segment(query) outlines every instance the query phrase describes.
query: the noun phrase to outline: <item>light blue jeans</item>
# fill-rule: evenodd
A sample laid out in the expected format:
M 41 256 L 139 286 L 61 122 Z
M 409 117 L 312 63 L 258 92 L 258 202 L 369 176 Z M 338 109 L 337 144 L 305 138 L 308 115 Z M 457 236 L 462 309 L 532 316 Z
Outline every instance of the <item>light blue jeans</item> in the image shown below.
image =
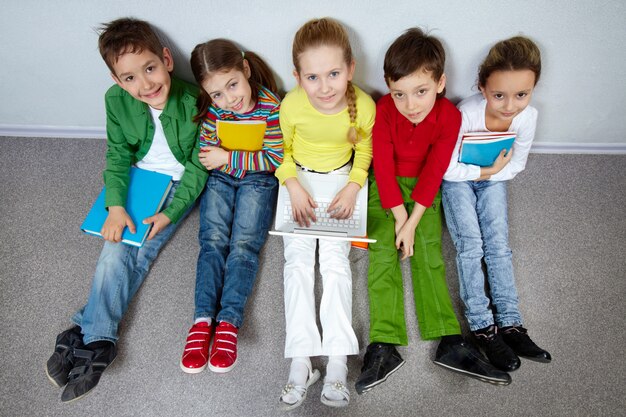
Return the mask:
M 273 219 L 279 183 L 272 172 L 248 172 L 243 179 L 239 179 L 219 171 L 212 171 L 207 181 L 204 193 L 200 201 L 200 226 L 199 235 L 200 249 L 196 273 L 195 308 L 194 319 L 205 317 L 227 322 L 237 327 L 241 327 L 246 302 L 255 282 L 259 261 L 259 253 L 266 239 Z
M 87 304 L 72 316 L 72 321 L 81 327 L 85 344 L 101 340 L 116 342 L 118 338 L 118 327 L 130 303 L 147 275 L 151 264 L 157 256 L 159 252 L 192 209 L 192 205 L 176 224 L 171 223 L 151 240 L 146 240 L 144 245 L 140 248 L 120 243 L 105 241 L 100 257 L 97 263 Z M 170 205 L 179 182 L 174 182 L 166 200 L 165 206 Z
M 472 331 L 489 326 L 495 323 L 500 327 L 521 325 L 522 321 L 518 306 L 518 297 L 514 279 L 512 263 L 512 253 L 508 245 L 507 185 L 506 181 L 471 181 L 457 182 L 443 181 L 441 188 L 447 226 L 457 251 L 456 259 L 460 286 L 460 295 L 466 307 L 465 314 Z M 490 297 L 485 292 L 485 277 L 482 266 L 483 257 L 487 268 L 487 277 L 490 290 Z M 494 311 L 490 309 L 490 298 Z

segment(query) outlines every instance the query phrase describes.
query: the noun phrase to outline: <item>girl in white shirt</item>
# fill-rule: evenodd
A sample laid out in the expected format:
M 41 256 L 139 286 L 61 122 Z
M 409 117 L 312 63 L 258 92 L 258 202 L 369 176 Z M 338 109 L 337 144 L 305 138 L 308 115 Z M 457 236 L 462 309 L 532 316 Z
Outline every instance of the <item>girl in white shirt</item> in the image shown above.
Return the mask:
M 457 144 L 442 184 L 442 196 L 447 225 L 457 251 L 457 264 L 461 297 L 466 307 L 465 312 L 471 331 L 493 365 L 504 371 L 512 371 L 520 366 L 519 355 L 540 362 L 550 362 L 551 356 L 531 340 L 522 324 L 513 272 L 511 251 L 508 244 L 507 182 L 524 170 L 535 132 L 538 111 L 529 105 L 532 94 L 541 72 L 541 61 L 539 49 L 530 39 L 518 36 L 499 42 L 492 47 L 479 70 L 478 85 L 480 93 L 461 102 L 458 107 L 462 114 L 462 123 Z M 508 132 L 516 132 L 516 139 L 510 152 L 503 150 L 491 166 L 482 167 L 458 162 L 461 139 L 466 132 Z M 485 275 L 482 268 L 483 258 L 487 266 L 487 276 L 490 290 L 488 295 L 485 290 Z

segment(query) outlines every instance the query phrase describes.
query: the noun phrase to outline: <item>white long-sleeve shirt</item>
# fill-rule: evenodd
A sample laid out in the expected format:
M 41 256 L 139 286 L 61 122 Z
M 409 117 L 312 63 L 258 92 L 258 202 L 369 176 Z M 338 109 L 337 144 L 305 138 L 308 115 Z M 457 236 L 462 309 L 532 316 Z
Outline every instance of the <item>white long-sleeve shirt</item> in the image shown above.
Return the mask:
M 458 107 L 462 114 L 462 123 L 457 143 L 452 155 L 449 167 L 444 175 L 443 179 L 449 181 L 466 181 L 475 180 L 480 177 L 480 167 L 476 165 L 459 163 L 459 151 L 463 134 L 470 132 L 488 132 L 485 121 L 486 100 L 480 93 L 469 97 L 459 103 Z M 503 181 L 512 179 L 525 168 L 528 156 L 535 134 L 538 111 L 529 104 L 524 110 L 513 118 L 509 131 L 516 132 L 516 138 L 512 148 L 513 154 L 511 160 L 500 172 L 491 176 L 489 181 Z

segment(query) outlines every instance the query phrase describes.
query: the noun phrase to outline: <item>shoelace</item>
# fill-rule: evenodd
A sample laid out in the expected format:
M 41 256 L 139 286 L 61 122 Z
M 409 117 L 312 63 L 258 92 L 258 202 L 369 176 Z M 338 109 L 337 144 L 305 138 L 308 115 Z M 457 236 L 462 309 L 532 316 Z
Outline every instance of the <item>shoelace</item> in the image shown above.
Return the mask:
M 367 355 L 372 355 L 373 357 L 371 360 L 372 365 L 370 369 L 375 369 L 375 370 L 379 369 L 382 365 L 384 361 L 386 356 L 386 352 L 383 349 L 379 349 L 372 353 L 368 351 Z

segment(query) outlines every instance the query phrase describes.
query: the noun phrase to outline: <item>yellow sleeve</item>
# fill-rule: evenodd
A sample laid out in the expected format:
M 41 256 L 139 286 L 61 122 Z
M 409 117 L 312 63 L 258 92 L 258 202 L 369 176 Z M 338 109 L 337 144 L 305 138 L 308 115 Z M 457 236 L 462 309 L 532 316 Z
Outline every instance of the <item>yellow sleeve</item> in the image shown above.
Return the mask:
M 293 106 L 290 105 L 291 101 L 287 95 L 281 104 L 279 116 L 280 127 L 282 132 L 284 152 L 282 164 L 277 168 L 275 174 L 278 179 L 280 184 L 283 184 L 286 179 L 298 176 L 297 175 L 296 166 L 293 157 L 293 142 L 295 130 L 294 123 L 291 121 L 289 109 Z

